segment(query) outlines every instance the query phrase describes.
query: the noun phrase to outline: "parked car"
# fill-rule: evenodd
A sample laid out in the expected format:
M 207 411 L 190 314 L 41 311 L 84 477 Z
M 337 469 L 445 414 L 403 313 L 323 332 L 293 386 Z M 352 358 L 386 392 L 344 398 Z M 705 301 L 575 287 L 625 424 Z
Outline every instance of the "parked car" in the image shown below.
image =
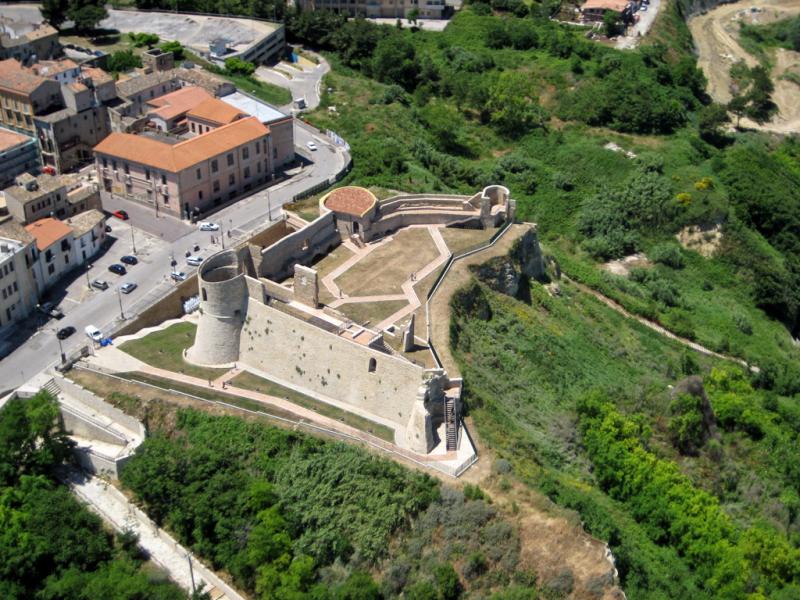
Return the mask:
M 171 273 L 171 277 L 174 281 L 179 282 L 186 280 L 187 276 L 185 272 L 179 271 Z
M 312 151 L 317 151 L 318 147 L 317 146 L 313 141 L 310 141 L 306 143 L 307 148 Z
M 197 255 L 192 255 L 188 257 L 187 256 L 186 263 L 192 266 L 199 266 L 202 262 L 203 261 L 202 257 L 196 256 Z
M 112 215 L 122 220 L 127 220 L 130 218 L 128 214 L 125 210 L 118 210 L 112 212 Z
M 107 233 L 111 233 L 113 231 L 111 226 L 110 225 L 106 225 L 105 228 L 105 232 Z
M 646 4 L 642 4 L 639 9 L 639 10 L 643 12 L 647 11 L 648 7 Z
M 102 334 L 100 330 L 96 327 L 92 325 L 85 326 L 85 334 L 91 339 L 96 342 L 100 342 L 102 338 Z
M 45 315 L 56 319 L 60 319 L 64 317 L 64 313 L 58 307 L 58 306 L 51 302 L 46 302 L 38 306 L 38 310 Z
M 109 285 L 106 281 L 100 279 L 96 279 L 91 282 L 91 286 L 99 290 L 104 290 L 108 289 Z
M 134 256 L 130 255 L 125 255 L 120 258 L 120 261 L 128 265 L 135 265 L 138 263 L 138 259 Z
M 138 286 L 136 283 L 132 282 L 125 282 L 127 283 L 123 283 L 120 287 L 120 291 L 125 294 L 128 294 L 135 290 Z
M 118 275 L 124 275 L 128 272 L 123 265 L 118 263 L 114 263 L 108 267 L 109 271 Z
M 63 340 L 69 337 L 76 332 L 75 327 L 71 326 L 67 326 L 57 331 L 56 335 L 59 340 Z
M 199 222 L 199 229 L 202 231 L 218 231 L 220 228 L 218 224 L 210 222 Z

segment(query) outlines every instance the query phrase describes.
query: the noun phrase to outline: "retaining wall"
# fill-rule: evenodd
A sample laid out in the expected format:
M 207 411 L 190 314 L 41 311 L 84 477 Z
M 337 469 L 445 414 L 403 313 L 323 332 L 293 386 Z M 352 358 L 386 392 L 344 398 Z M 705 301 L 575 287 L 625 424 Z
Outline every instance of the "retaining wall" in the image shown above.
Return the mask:
M 311 264 L 316 256 L 323 255 L 329 252 L 342 241 L 334 222 L 334 217 L 331 212 L 318 218 L 303 229 L 290 234 L 263 250 L 261 254 L 261 263 L 259 269 L 259 276 L 275 281 L 280 281 L 293 275 L 293 267 L 295 263 L 306 264 Z

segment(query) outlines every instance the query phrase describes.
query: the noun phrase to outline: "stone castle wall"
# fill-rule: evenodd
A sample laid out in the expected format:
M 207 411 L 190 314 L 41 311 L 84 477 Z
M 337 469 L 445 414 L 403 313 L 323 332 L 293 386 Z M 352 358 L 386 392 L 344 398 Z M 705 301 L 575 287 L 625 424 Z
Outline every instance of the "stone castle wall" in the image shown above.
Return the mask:
M 201 316 L 199 320 L 195 343 L 188 351 L 188 359 L 199 364 L 211 365 L 232 363 L 238 360 L 240 332 L 244 321 L 248 294 L 248 289 L 244 271 L 235 250 L 227 250 L 211 257 L 203 263 L 199 277 L 200 284 Z
M 357 408 L 392 421 L 403 427 L 407 426 L 418 391 L 423 382 L 425 372 L 423 368 L 408 361 L 366 347 L 319 328 L 269 306 L 250 299 L 246 321 L 241 338 L 240 361 L 262 371 L 278 380 L 309 389 L 314 392 L 352 405 Z M 374 371 L 370 372 L 370 362 L 374 360 Z
M 318 218 L 304 228 L 286 236 L 262 251 L 260 264 L 258 268 L 258 276 L 277 281 L 281 281 L 294 274 L 294 264 L 301 264 L 306 265 L 311 263 L 315 257 L 326 254 L 340 243 L 341 239 L 334 222 L 334 215 L 330 213 Z

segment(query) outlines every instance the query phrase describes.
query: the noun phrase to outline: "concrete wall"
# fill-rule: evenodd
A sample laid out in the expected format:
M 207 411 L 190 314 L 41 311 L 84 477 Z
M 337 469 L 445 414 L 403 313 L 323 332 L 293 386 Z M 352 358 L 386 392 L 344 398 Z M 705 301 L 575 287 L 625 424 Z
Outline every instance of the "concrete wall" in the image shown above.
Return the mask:
M 418 390 L 423 381 L 424 369 L 403 359 L 376 351 L 319 328 L 269 306 L 250 299 L 248 306 L 248 314 L 241 336 L 240 361 L 266 373 L 278 380 L 309 389 L 316 393 L 350 404 L 357 408 L 393 421 L 404 428 L 408 423 Z M 370 360 L 375 360 L 375 372 L 369 372 Z
M 106 416 L 132 432 L 144 437 L 145 433 L 145 429 L 141 422 L 105 401 L 91 392 L 73 382 L 69 379 L 55 375 L 54 379 L 60 388 L 67 395 L 79 400 L 80 402 L 101 414 Z
M 274 164 L 273 169 L 278 169 L 293 161 L 295 157 L 294 138 L 294 118 L 290 117 L 287 119 L 267 123 L 271 133 L 272 155 L 272 159 Z
M 340 244 L 341 239 L 335 225 L 333 213 L 328 213 L 318 218 L 303 229 L 290 234 L 262 251 L 262 259 L 259 271 L 259 276 L 276 281 L 280 281 L 294 274 L 294 264 L 310 264 L 316 256 L 322 256 Z

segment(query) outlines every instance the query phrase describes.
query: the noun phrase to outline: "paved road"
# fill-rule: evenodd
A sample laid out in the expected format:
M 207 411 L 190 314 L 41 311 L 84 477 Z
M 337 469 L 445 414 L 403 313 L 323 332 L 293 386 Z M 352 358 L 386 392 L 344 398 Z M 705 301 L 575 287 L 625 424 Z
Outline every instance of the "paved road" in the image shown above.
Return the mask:
M 206 257 L 221 249 L 220 234 L 202 232 L 175 219 L 161 216 L 157 219 L 147 208 L 126 200 L 110 200 L 109 204 L 117 207 L 123 203 L 133 218 L 127 222 L 110 219 L 115 240 L 110 249 L 95 260 L 90 269 L 75 272 L 69 283 L 55 293 L 63 297 L 60 305 L 66 316 L 58 321 L 51 320 L 36 330 L 21 331 L 21 335 L 29 337 L 9 355 L 0 361 L 0 391 L 17 387 L 36 373 L 59 360 L 60 352 L 55 330 L 72 324 L 78 331 L 61 344 L 68 354 L 87 344 L 83 329 L 90 323 L 107 332 L 120 318 L 120 299 L 124 315 L 128 320 L 151 305 L 173 284 L 169 277 L 171 256 L 178 261 L 178 269 L 190 274 L 195 270 L 184 263 L 184 254 L 196 244 L 200 246 L 199 255 Z M 296 144 L 302 149 L 312 138 L 320 149 L 315 153 L 304 151 L 316 160 L 290 179 L 254 194 L 214 214 L 210 219 L 220 224 L 224 231 L 226 245 L 263 224 L 271 208 L 271 221 L 280 218 L 280 206 L 291 201 L 293 196 L 331 178 L 342 169 L 347 160 L 346 152 L 329 144 L 323 136 L 299 123 L 295 130 Z M 129 269 L 128 275 L 120 277 L 109 272 L 107 266 L 118 261 L 122 254 L 132 254 L 134 242 L 140 262 Z M 101 277 L 112 286 L 104 291 L 88 291 L 87 280 Z M 115 288 L 124 281 L 137 282 L 138 288 L 129 295 L 120 295 Z M 135 233 L 131 241 L 131 224 Z
M 288 70 L 291 74 L 291 80 L 276 70 L 265 66 L 259 67 L 256 71 L 256 77 L 266 82 L 289 90 L 293 100 L 299 98 L 306 98 L 306 110 L 313 110 L 319 106 L 321 94 L 321 84 L 323 76 L 331 70 L 327 61 L 319 55 L 315 55 L 321 61 L 311 71 L 302 71 L 289 67 Z M 293 104 L 278 107 L 285 112 L 291 112 Z

